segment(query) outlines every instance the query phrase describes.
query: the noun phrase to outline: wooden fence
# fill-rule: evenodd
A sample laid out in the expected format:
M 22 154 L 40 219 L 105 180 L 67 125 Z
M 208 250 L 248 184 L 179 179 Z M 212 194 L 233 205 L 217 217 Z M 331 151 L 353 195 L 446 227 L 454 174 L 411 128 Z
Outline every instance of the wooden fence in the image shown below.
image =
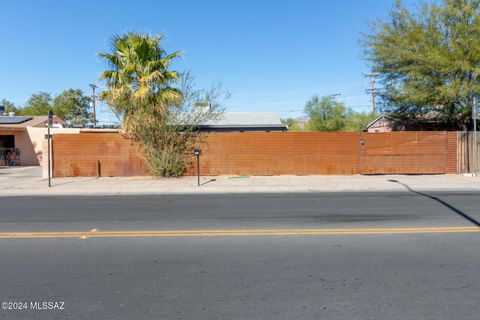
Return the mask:
M 212 133 L 207 135 L 202 145 L 201 168 L 202 175 L 310 175 L 323 174 L 328 175 L 339 174 L 343 175 L 360 174 L 430 174 L 457 173 L 457 132 L 406 132 L 384 133 L 295 133 L 253 132 L 251 133 Z M 76 135 L 55 134 L 53 141 L 53 177 L 78 176 L 130 176 L 149 175 L 139 150 L 129 139 L 117 133 L 83 133 Z M 196 175 L 196 166 L 192 156 L 192 162 L 185 175 Z
M 294 175 L 331 174 L 358 174 L 359 168 L 360 145 L 359 143 L 360 133 L 290 133 L 274 132 L 268 133 L 256 132 L 254 133 L 216 133 L 208 135 L 202 148 L 201 167 L 201 172 L 207 175 L 285 175 L 290 174 Z M 187 171 L 187 175 L 196 174 L 194 165 Z
M 456 132 L 424 132 L 401 132 L 379 133 L 368 133 L 362 135 L 362 144 L 360 160 L 360 174 L 429 174 L 456 173 L 456 156 L 457 136 Z
M 138 148 L 131 140 L 118 133 L 106 133 L 90 132 L 92 133 L 68 134 L 53 134 L 52 151 L 53 177 L 81 176 L 143 176 L 149 174 L 144 165 L 144 161 Z
M 457 165 L 457 173 L 473 173 L 474 153 L 473 142 L 474 132 L 458 132 L 458 142 Z M 478 151 L 477 159 L 480 159 L 480 133 L 477 133 L 477 153 Z M 480 160 L 477 164 L 477 174 L 479 174 Z

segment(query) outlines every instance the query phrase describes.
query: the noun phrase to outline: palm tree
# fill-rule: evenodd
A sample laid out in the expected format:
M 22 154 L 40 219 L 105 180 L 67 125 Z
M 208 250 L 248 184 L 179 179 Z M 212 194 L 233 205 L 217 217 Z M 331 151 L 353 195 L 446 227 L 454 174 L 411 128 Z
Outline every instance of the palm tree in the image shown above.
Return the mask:
M 111 52 L 98 54 L 107 62 L 109 69 L 102 73 L 100 79 L 106 82 L 107 90 L 101 93 L 100 99 L 106 101 L 111 109 L 121 118 L 124 129 L 128 131 L 141 122 L 152 121 L 163 123 L 168 115 L 170 107 L 179 105 L 183 99 L 180 91 L 174 87 L 174 83 L 180 75 L 175 71 L 170 70 L 171 62 L 182 55 L 179 51 L 167 54 L 161 46 L 163 35 L 154 36 L 147 34 L 140 34 L 132 31 L 120 36 L 114 36 L 111 41 Z

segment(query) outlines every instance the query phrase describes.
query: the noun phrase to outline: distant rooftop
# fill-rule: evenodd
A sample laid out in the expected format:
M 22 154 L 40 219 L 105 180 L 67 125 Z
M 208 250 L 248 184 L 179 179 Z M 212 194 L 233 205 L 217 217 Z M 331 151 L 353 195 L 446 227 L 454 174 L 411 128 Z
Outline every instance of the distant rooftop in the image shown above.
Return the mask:
M 241 131 L 286 131 L 286 125 L 282 124 L 281 120 L 277 113 L 273 112 L 225 112 L 216 119 L 208 121 L 200 125 L 200 129 L 207 131 L 211 129 L 213 130 L 220 131 L 223 129 L 226 131 L 234 130 Z
M 19 124 L 23 123 L 32 119 L 34 117 L 28 116 L 0 116 L 0 124 Z
M 258 125 L 282 125 L 281 121 L 277 113 L 273 112 L 224 112 L 218 119 L 205 122 L 205 125 L 223 125 L 227 126 Z
M 48 116 L 0 116 L 0 128 L 5 129 L 26 129 L 26 127 L 45 127 L 45 124 L 48 120 Z M 54 118 L 54 124 L 60 124 L 64 125 L 66 123 L 55 115 Z

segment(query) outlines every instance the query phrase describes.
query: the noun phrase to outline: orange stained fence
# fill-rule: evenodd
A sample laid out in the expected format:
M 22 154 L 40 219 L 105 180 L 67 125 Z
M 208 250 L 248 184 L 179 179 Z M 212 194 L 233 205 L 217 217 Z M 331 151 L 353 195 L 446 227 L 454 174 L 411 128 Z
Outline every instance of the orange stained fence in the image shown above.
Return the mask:
M 118 133 L 103 133 L 93 132 L 91 133 L 69 134 L 54 134 L 52 143 L 53 173 L 53 177 L 86 176 L 141 176 L 149 174 L 145 168 L 142 156 L 137 146 L 129 139 Z
M 456 173 L 456 154 L 457 136 L 456 132 L 431 132 L 424 131 L 420 132 L 400 132 L 378 133 L 369 133 L 363 134 L 361 142 L 360 169 L 360 174 L 431 174 Z
M 349 175 L 359 173 L 360 144 L 359 143 L 360 133 L 309 133 L 259 132 L 257 133 L 216 133 L 208 135 L 203 145 L 200 166 L 202 174 L 211 175 L 317 175 L 323 174 L 328 175 L 336 174 Z M 188 169 L 187 174 L 196 174 L 194 165 Z
M 202 175 L 315 175 L 388 174 L 415 174 L 456 173 L 456 160 L 457 136 L 456 132 L 415 132 L 371 133 L 315 132 L 310 133 L 276 132 L 240 132 L 238 133 L 211 133 L 205 136 L 201 145 L 200 171 Z M 149 175 L 138 147 L 129 139 L 118 133 L 100 133 L 96 132 L 73 135 L 55 134 L 53 141 L 53 171 L 55 177 L 76 176 L 132 176 Z M 196 163 L 192 155 L 192 161 L 186 171 L 186 175 L 196 175 Z

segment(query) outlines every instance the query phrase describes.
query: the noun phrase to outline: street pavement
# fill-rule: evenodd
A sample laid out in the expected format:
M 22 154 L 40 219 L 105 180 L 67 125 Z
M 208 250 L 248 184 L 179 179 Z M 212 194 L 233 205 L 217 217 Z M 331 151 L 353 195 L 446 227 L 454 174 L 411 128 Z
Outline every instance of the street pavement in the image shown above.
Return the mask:
M 405 185 L 405 192 L 360 193 L 221 194 L 203 195 L 30 196 L 0 197 L 0 302 L 65 302 L 62 310 L 0 310 L 0 319 L 434 319 L 478 319 L 480 295 L 479 265 L 480 211 L 478 194 L 473 192 L 422 192 Z

